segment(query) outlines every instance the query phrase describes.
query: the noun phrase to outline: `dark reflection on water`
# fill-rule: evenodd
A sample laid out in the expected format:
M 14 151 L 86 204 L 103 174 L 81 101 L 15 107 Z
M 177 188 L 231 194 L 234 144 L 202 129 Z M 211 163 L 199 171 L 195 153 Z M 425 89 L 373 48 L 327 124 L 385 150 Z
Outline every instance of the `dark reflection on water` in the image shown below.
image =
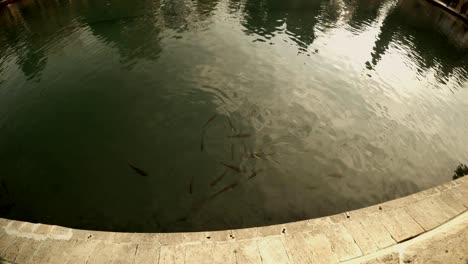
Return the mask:
M 468 35 L 465 34 L 468 28 L 460 21 L 450 16 L 442 14 L 418 1 L 405 1 L 386 17 L 384 22 L 381 27 L 381 31 L 375 44 L 372 59 L 371 68 L 375 67 L 389 48 L 392 41 L 400 43 L 409 50 L 412 61 L 415 62 L 418 69 L 418 73 L 423 77 L 428 70 L 437 69 L 434 80 L 444 85 L 449 81 L 451 76 L 459 74 L 458 69 L 466 69 L 468 62 L 466 52 L 454 47 L 454 44 L 466 48 L 468 41 Z M 431 30 L 434 27 L 425 27 L 421 25 L 422 22 L 429 25 L 438 24 L 440 31 L 445 30 L 448 36 L 441 35 L 439 32 Z M 467 78 L 462 76 L 453 80 L 462 88 Z M 453 24 L 449 29 L 445 28 L 447 23 Z M 434 41 L 435 38 L 443 40 L 441 41 Z M 457 35 L 461 30 L 463 34 Z M 426 54 L 432 54 L 428 57 Z
M 313 42 L 315 38 L 314 26 L 316 25 L 319 19 L 317 16 L 321 13 L 325 13 L 322 6 L 327 1 L 296 1 L 264 0 L 258 1 L 252 0 L 247 0 L 243 12 L 243 20 L 242 24 L 245 28 L 246 33 L 258 35 L 260 41 L 271 41 L 276 35 L 283 34 L 287 34 L 291 40 L 295 43 L 300 50 L 305 51 Z
M 352 0 L 341 1 L 309 0 L 281 1 L 277 0 L 117 1 L 49 1 L 25 0 L 0 10 L 0 216 L 8 218 L 91 229 L 141 232 L 226 229 L 279 223 L 332 214 L 373 204 L 406 195 L 451 179 L 454 167 L 468 158 L 463 142 L 467 141 L 467 49 L 468 37 L 466 25 L 437 9 L 420 1 Z

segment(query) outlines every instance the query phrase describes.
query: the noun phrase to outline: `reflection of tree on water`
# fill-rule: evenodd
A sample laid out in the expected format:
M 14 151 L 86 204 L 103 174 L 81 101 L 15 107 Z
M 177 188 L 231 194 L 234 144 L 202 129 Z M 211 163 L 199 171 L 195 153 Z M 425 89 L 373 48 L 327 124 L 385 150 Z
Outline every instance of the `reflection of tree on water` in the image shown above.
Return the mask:
M 16 4 L 1 11 L 2 24 L 7 26 L 2 28 L 2 36 L 6 44 L 1 46 L 6 48 L 13 47 L 18 57 L 17 63 L 23 70 L 28 79 L 35 77 L 45 68 L 47 60 L 47 50 L 45 46 L 54 40 L 65 39 L 80 27 L 89 27 L 96 37 L 114 45 L 119 51 L 123 63 L 130 67 L 137 59 L 156 60 L 162 49 L 160 45 L 162 29 L 174 29 L 178 31 L 185 31 L 189 25 L 195 25 L 200 21 L 210 18 L 218 2 L 209 0 L 193 2 L 183 1 L 143 1 L 131 2 L 119 0 L 111 1 L 93 1 L 85 0 L 72 2 L 70 7 L 63 9 L 63 3 L 54 1 L 45 3 L 41 0 L 30 0 L 23 3 Z M 0 50 L 3 55 L 7 51 Z M 77 26 L 76 21 L 82 22 Z M 73 14 L 76 9 L 79 13 Z
M 164 20 L 164 27 L 178 31 L 184 31 L 188 29 L 188 23 L 187 18 L 191 11 L 184 1 L 172 1 L 162 1 L 160 9 L 160 15 L 163 22 Z
M 44 52 L 34 48 L 29 48 L 29 50 L 25 51 L 18 54 L 21 54 L 18 59 L 18 63 L 21 67 L 22 70 L 28 79 L 32 79 L 35 77 L 45 68 L 46 64 L 46 58 Z
M 76 26 L 72 26 L 74 17 L 69 8 L 64 10 L 63 9 L 64 4 L 59 1 L 26 0 L 8 6 L 0 11 L 0 18 L 2 26 L 0 29 L 0 34 L 4 39 L 0 38 L 5 44 L 0 46 L 0 54 L 8 54 L 8 49 L 13 49 L 13 54 L 17 57 L 16 62 L 23 72 L 27 79 L 36 79 L 45 68 L 48 60 L 47 47 L 58 40 L 66 39 L 75 32 Z
M 214 14 L 214 12 L 219 3 L 219 0 L 203 0 L 191 1 L 187 0 L 173 1 L 167 0 L 169 1 L 162 1 L 160 8 L 160 15 L 163 22 L 165 28 L 176 30 L 177 32 L 181 32 L 186 31 L 191 28 L 198 27 L 201 23 L 203 27 L 204 26 L 208 26 L 210 24 L 203 24 L 204 21 L 208 21 Z
M 202 19 L 205 18 L 205 19 L 211 16 L 219 2 L 219 0 L 198 0 L 196 1 L 195 2 L 196 6 L 195 7 L 196 11 Z
M 248 33 L 252 33 L 257 34 L 267 39 L 272 38 L 280 30 L 282 25 L 286 24 L 286 32 L 295 43 L 302 49 L 306 49 L 314 41 L 315 37 L 314 27 L 318 22 L 317 16 L 322 13 L 321 6 L 325 1 L 318 1 L 296 0 L 291 1 L 271 0 L 246 0 L 243 11 L 244 20 L 243 25 L 246 29 Z
M 349 0 L 344 2 L 352 8 L 353 8 L 350 20 L 348 21 L 349 25 L 359 31 L 363 30 L 377 19 L 380 13 L 379 12 L 383 5 L 387 1 L 381 0 Z
M 0 50 L 0 54 L 5 54 L 9 49 L 13 49 L 13 53 L 17 56 L 16 62 L 23 72 L 27 79 L 33 79 L 39 76 L 41 71 L 45 68 L 47 60 L 44 49 L 42 48 L 43 42 L 40 36 L 31 34 L 30 32 L 36 30 L 39 32 L 45 30 L 37 24 L 33 23 L 28 23 L 27 17 L 23 17 L 22 13 L 26 10 L 20 10 L 14 5 L 11 7 L 5 8 L 3 15 L 0 11 L 0 17 L 7 20 L 2 21 L 2 24 L 7 26 L 1 31 L 0 34 L 4 36 L 5 45 L 1 45 L 7 49 L 5 50 Z M 14 24 L 20 26 L 21 30 L 16 29 Z
M 369 69 L 375 68 L 392 43 L 397 41 L 407 47 L 413 61 L 418 65 L 418 70 L 422 76 L 426 70 L 435 68 L 438 69 L 437 74 L 437 80 L 444 84 L 446 76 L 457 75 L 460 87 L 466 78 L 459 70 L 467 72 L 468 59 L 466 51 L 462 51 L 452 45 L 444 36 L 439 33 L 434 33 L 433 24 L 433 16 L 423 16 L 427 11 L 421 5 L 425 3 L 403 1 L 386 16 L 381 28 L 373 49 L 371 62 L 366 65 Z
M 136 4 L 131 3 L 124 1 L 115 1 L 111 2 L 111 6 L 108 6 L 105 1 L 93 1 L 89 3 L 90 7 L 84 14 L 80 20 L 88 26 L 96 37 L 114 45 L 118 49 L 123 63 L 130 67 L 136 60 L 145 59 L 153 60 L 157 59 L 161 51 L 160 42 L 160 30 L 161 32 L 160 22 L 155 15 L 160 5 L 159 1 L 140 1 Z M 94 14 L 105 14 L 98 17 Z
M 206 20 L 213 14 L 220 1 L 204 0 L 192 2 L 182 1 L 140 1 L 131 4 L 126 1 L 84 1 L 72 2 L 78 8 L 85 5 L 94 12 L 85 12 L 80 20 L 91 28 L 92 32 L 100 38 L 117 46 L 124 62 L 132 63 L 136 59 L 156 59 L 161 51 L 160 41 L 162 28 L 167 28 L 182 31 L 202 20 Z M 282 26 L 286 25 L 286 33 L 303 51 L 314 42 L 317 23 L 325 17 L 332 22 L 337 20 L 340 14 L 335 12 L 340 9 L 332 2 L 298 0 L 290 1 L 270 0 L 252 1 L 254 0 L 238 1 L 230 0 L 231 12 L 241 11 L 244 19 L 242 22 L 248 33 L 253 33 L 269 39 L 282 30 Z M 412 50 L 421 70 L 440 65 L 439 81 L 444 82 L 444 77 L 454 73 L 456 68 L 462 68 L 467 63 L 466 56 L 461 58 L 459 53 L 445 40 L 437 36 L 435 43 L 432 35 L 420 33 L 432 31 L 429 20 L 423 25 L 408 19 L 409 13 L 421 14 L 418 4 L 405 3 L 400 5 L 386 17 L 372 55 L 372 61 L 366 66 L 370 69 L 374 69 L 394 38 L 409 46 L 416 45 Z M 19 40 L 25 45 L 12 45 L 18 55 L 18 63 L 28 78 L 33 78 L 45 68 L 48 57 L 44 53 L 44 38 L 29 34 L 27 28 L 31 32 L 43 32 L 55 38 L 64 38 L 69 32 L 59 29 L 69 26 L 73 21 L 73 14 L 63 12 L 60 8 L 60 2 L 47 2 L 47 6 L 38 14 L 34 14 L 36 7 L 45 5 L 40 1 L 32 1 L 27 4 L 5 9 L 10 14 L 1 16 L 3 20 L 8 19 L 3 35 L 9 44 Z M 343 2 L 352 11 L 348 23 L 359 31 L 366 25 L 377 19 L 378 12 L 385 1 L 369 0 L 352 0 Z M 29 23 L 30 19 L 40 16 L 45 20 L 55 20 L 38 26 L 40 23 Z M 16 29 L 7 30 L 12 23 L 23 25 L 26 29 L 19 35 Z M 96 12 L 103 15 L 95 17 Z M 400 30 L 405 31 L 399 35 Z

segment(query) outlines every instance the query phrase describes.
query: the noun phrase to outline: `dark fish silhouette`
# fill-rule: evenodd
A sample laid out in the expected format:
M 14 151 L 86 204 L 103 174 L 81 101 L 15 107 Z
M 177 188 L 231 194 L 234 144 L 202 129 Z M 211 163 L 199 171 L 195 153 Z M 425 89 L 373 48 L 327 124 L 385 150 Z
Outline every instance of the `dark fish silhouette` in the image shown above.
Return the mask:
M 259 171 L 255 171 L 250 175 L 252 176 L 249 176 L 247 180 L 250 180 L 257 176 L 259 172 L 260 174 L 261 170 L 257 170 Z
M 251 153 L 249 157 L 254 158 L 266 158 L 266 157 L 275 155 L 277 153 L 272 153 L 258 152 L 255 152 Z
M 232 131 L 235 131 L 236 130 L 234 126 L 233 125 L 232 120 L 228 115 L 227 118 Z
M 188 217 L 189 216 L 185 216 L 183 217 L 182 217 L 176 220 L 176 224 L 178 222 L 183 222 L 187 221 Z
M 344 178 L 344 175 L 340 173 L 329 173 L 328 176 L 330 177 L 339 179 Z
M 215 114 L 207 120 L 203 126 L 203 128 L 206 128 L 218 115 L 219 114 Z
M 148 176 L 148 174 L 144 171 L 129 163 L 128 164 L 130 168 L 131 168 L 137 173 L 142 176 Z
M 222 174 L 217 178 L 210 183 L 211 188 L 212 187 L 214 186 L 220 181 L 224 178 L 228 171 L 227 167 Z
M 221 194 L 234 188 L 238 185 L 238 183 L 235 183 L 231 184 L 225 187 L 219 191 L 215 193 L 208 198 L 210 200 L 220 195 Z
M 189 212 L 183 217 L 180 218 L 176 221 L 185 221 L 189 218 L 195 213 L 201 210 L 206 203 L 207 203 L 209 198 L 205 198 L 194 202 L 191 207 Z
M 221 162 L 222 165 L 239 173 L 240 173 L 242 172 L 240 168 L 236 166 L 227 164 Z
M 193 192 L 193 184 L 194 176 L 192 175 L 189 185 L 189 193 L 192 194 Z
M 205 151 L 204 150 L 204 141 L 205 131 L 202 132 L 200 147 L 201 152 Z
M 227 136 L 230 138 L 246 138 L 251 136 L 251 134 L 245 133 L 239 133 L 239 134 Z

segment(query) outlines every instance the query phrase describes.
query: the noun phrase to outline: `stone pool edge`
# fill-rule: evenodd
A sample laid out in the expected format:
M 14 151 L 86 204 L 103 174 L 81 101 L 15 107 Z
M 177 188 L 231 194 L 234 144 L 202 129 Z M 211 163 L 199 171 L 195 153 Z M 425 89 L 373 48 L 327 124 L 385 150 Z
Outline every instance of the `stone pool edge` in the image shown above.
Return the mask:
M 468 176 L 402 198 L 360 209 L 320 218 L 269 226 L 241 229 L 207 232 L 179 233 L 123 233 L 82 230 L 50 225 L 30 223 L 0 218 L 0 262 L 23 263 L 225 263 L 398 263 L 410 263 L 421 259 L 442 256 L 450 252 L 461 252 L 468 256 L 468 234 Z M 467 263 L 467 257 L 461 256 L 458 263 Z M 434 245 L 439 245 L 438 249 L 433 249 Z M 457 263 L 454 258 L 451 263 Z

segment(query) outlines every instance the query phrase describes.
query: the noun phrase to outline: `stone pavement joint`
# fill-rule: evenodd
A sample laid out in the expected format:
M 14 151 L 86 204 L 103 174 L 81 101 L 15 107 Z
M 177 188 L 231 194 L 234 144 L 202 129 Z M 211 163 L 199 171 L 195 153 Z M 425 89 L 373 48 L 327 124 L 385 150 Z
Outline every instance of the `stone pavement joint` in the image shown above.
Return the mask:
M 50 263 L 130 263 L 134 264 L 225 263 L 267 264 L 272 263 L 426 263 L 468 263 L 468 176 L 415 194 L 365 208 L 325 217 L 284 224 L 224 231 L 181 233 L 125 233 L 79 230 L 63 227 L 17 221 L 0 218 L 0 262 L 5 263 L 29 263 L 33 264 Z

